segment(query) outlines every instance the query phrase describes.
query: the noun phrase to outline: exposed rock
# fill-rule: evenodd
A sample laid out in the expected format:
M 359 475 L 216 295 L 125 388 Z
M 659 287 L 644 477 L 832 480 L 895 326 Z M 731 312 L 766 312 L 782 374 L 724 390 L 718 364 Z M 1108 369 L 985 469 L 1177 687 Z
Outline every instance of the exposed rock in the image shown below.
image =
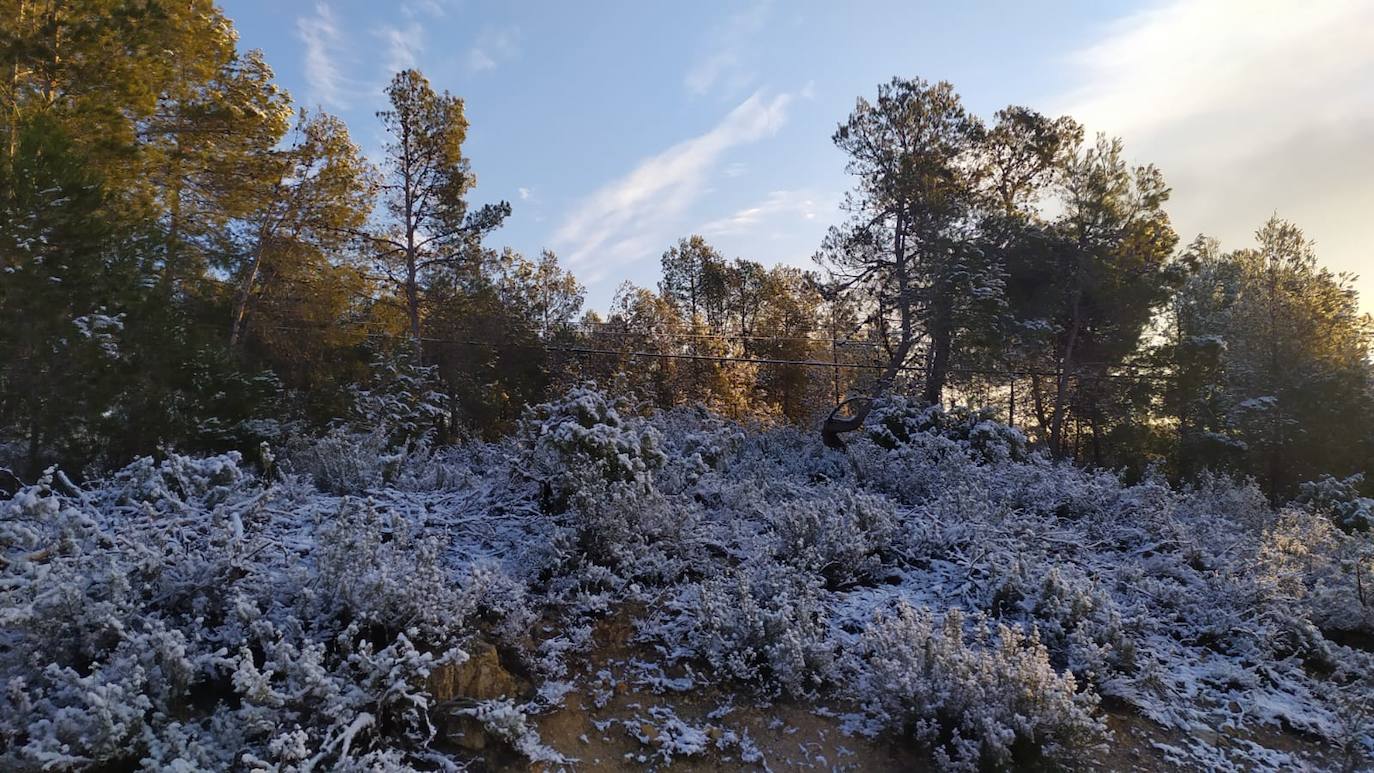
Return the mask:
M 458 746 L 469 751 L 479 752 L 484 750 L 488 744 L 486 731 L 481 722 L 471 716 L 459 716 L 453 718 L 450 739 Z
M 505 697 L 517 698 L 527 692 L 527 686 L 501 664 L 497 648 L 489 642 L 478 640 L 470 649 L 468 659 L 462 663 L 448 664 L 435 669 L 429 677 L 429 690 L 436 700 L 442 702 L 457 699 L 465 699 L 479 701 Z

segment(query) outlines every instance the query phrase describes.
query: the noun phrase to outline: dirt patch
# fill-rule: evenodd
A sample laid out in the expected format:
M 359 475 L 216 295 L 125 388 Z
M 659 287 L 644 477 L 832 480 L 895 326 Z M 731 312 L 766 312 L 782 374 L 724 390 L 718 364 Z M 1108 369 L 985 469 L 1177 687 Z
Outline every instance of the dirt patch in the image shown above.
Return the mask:
M 1338 770 L 1342 768 L 1333 749 L 1328 745 L 1295 733 L 1265 728 L 1253 731 L 1240 732 L 1230 729 L 1189 733 L 1173 728 L 1167 728 L 1135 712 L 1129 706 L 1109 701 L 1103 707 L 1112 740 L 1094 761 L 1094 769 L 1106 771 L 1175 771 L 1197 767 L 1196 759 L 1183 759 L 1180 754 L 1191 747 L 1203 745 L 1212 749 L 1208 754 L 1229 763 L 1227 768 L 1244 769 L 1258 767 L 1268 750 L 1292 755 L 1305 764 L 1307 770 Z
M 847 731 L 844 706 L 832 703 L 827 710 L 790 701 L 770 701 L 682 665 L 668 665 L 655 648 L 633 641 L 634 610 L 626 610 L 595 625 L 590 652 L 570 657 L 569 690 L 556 708 L 530 718 L 543 743 L 569 759 L 569 769 L 592 771 L 669 768 L 682 771 L 755 770 L 919 771 L 935 769 L 930 758 L 910 741 L 891 734 L 870 737 Z M 1102 708 L 1113 739 L 1084 767 L 1091 770 L 1154 772 L 1196 768 L 1200 759 L 1212 759 L 1220 769 L 1284 766 L 1279 761 L 1296 761 L 1312 770 L 1340 770 L 1340 755 L 1329 746 L 1311 738 L 1277 729 L 1209 731 L 1191 734 L 1157 724 L 1118 702 L 1106 701 Z M 499 652 L 489 644 L 478 647 L 466 663 L 436 674 L 436 693 L 459 701 L 529 694 L 530 686 L 503 667 Z M 450 742 L 477 758 L 474 769 L 495 771 L 548 770 L 558 766 L 530 765 L 501 742 L 488 739 L 478 724 L 466 720 L 451 726 Z M 1292 757 L 1273 757 L 1275 751 Z
M 580 687 L 564 696 L 561 708 L 536 718 L 542 741 L 568 757 L 575 758 L 578 770 L 608 771 L 642 767 L 694 771 L 733 769 L 911 771 L 931 769 L 927 761 L 891 738 L 845 734 L 839 717 L 817 715 L 812 707 L 789 702 L 769 702 L 710 683 L 709 676 L 654 664 L 656 652 L 631 644 L 632 627 L 623 615 L 596 626 L 593 652 L 578 663 L 572 680 Z

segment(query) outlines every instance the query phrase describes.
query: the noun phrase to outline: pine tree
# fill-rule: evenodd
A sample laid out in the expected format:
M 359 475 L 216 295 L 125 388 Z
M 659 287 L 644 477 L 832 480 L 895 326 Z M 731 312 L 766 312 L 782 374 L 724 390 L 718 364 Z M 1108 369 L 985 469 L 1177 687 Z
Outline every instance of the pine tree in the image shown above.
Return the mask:
M 1176 362 L 1183 406 L 1180 428 L 1189 462 L 1186 468 L 1235 465 L 1257 477 L 1270 497 L 1277 500 L 1295 494 L 1298 484 L 1327 473 L 1342 477 L 1368 469 L 1372 453 L 1369 438 L 1374 426 L 1374 374 L 1369 359 L 1371 320 L 1360 312 L 1350 276 L 1334 274 L 1319 266 L 1313 245 L 1298 227 L 1274 217 L 1256 232 L 1257 247 L 1222 254 L 1214 247 L 1198 250 L 1197 267 L 1176 297 L 1174 319 L 1184 343 L 1193 343 Z M 1212 451 L 1227 451 L 1225 457 L 1201 453 L 1199 439 L 1211 440 Z
M 1095 145 L 1075 154 L 1064 168 L 1060 204 L 1063 213 L 1047 226 L 1023 229 L 1020 243 L 1011 248 L 1008 269 L 1013 290 L 1012 314 L 1023 330 L 1038 330 L 1044 343 L 1039 363 L 1055 373 L 1048 389 L 1039 377 L 1032 379 L 1032 397 L 1043 436 L 1053 453 L 1067 456 L 1072 450 L 1067 442 L 1070 417 L 1088 422 L 1095 456 L 1100 462 L 1108 391 L 1113 383 L 1108 374 L 1137 351 L 1151 318 L 1166 300 L 1177 275 L 1169 260 L 1177 238 L 1162 207 L 1170 192 L 1157 169 L 1148 165 L 1132 169 L 1124 161 L 1121 142 L 1100 137 Z
M 102 414 L 119 390 L 119 363 L 126 354 L 124 325 L 138 292 L 139 268 L 107 210 L 108 199 L 100 181 L 54 119 L 39 115 L 17 128 L 13 152 L 0 167 L 0 429 L 0 458 L 0 466 L 15 465 L 31 480 L 45 465 L 60 461 L 76 469 L 100 454 Z M 6 452 L 5 443 L 17 443 Z
M 662 275 L 659 285 L 659 293 L 665 299 L 674 304 L 684 321 L 690 325 L 700 324 L 711 330 L 718 330 L 723 312 L 726 287 L 726 262 L 724 257 L 701 236 L 695 235 L 683 239 L 663 253 L 661 260 Z
M 416 70 L 399 72 L 385 91 L 392 107 L 377 114 L 389 136 L 381 186 L 386 217 L 381 229 L 370 234 L 379 268 L 400 298 L 417 358 L 421 351 L 424 291 L 429 274 L 437 268 L 469 274 L 478 269 L 481 239 L 499 226 L 510 213 L 510 204 L 503 202 L 469 211 L 466 196 L 476 182 L 462 148 L 468 126 L 461 99 L 446 92 L 436 93 L 426 78 Z
M 847 170 L 859 178 L 857 189 L 846 200 L 852 223 L 829 234 L 820 257 L 846 291 L 865 293 L 879 329 L 894 331 L 889 366 L 880 379 L 880 390 L 889 388 L 909 361 L 919 338 L 928 339 L 922 395 L 928 404 L 941 402 L 958 339 L 985 317 L 985 304 L 999 302 L 1001 277 L 996 262 L 983 253 L 973 236 L 975 194 L 974 159 L 982 132 L 980 123 L 966 112 L 950 84 L 898 79 L 880 86 L 876 102 L 861 99 L 845 123 L 840 126 L 832 139 L 849 157 Z
M 829 360 L 832 348 L 818 341 L 828 335 L 821 318 L 822 299 L 817 289 L 815 276 L 794 267 L 776 266 L 763 276 L 759 293 L 761 301 L 750 323 L 750 334 L 760 337 L 751 343 L 750 356 L 768 359 L 800 362 Z M 812 418 L 824 404 L 832 404 L 832 374 L 807 365 L 780 364 L 761 366 L 757 382 L 761 392 L 755 399 L 766 400 L 774 406 L 777 413 L 790 421 L 799 422 Z

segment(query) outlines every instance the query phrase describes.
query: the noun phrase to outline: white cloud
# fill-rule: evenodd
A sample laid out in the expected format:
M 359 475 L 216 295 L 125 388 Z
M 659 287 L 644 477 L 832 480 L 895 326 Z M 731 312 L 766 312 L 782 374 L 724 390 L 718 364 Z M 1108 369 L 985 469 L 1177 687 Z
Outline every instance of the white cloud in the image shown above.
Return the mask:
M 754 80 L 754 73 L 748 69 L 752 40 L 763 28 L 768 16 L 771 2 L 763 0 L 728 16 L 712 33 L 709 44 L 701 55 L 690 66 L 684 77 L 684 84 L 690 93 L 703 96 L 719 84 L 729 93 L 743 90 Z
M 496 61 L 484 50 L 480 48 L 474 48 L 469 51 L 468 60 L 468 67 L 471 72 L 478 72 L 493 69 L 497 66 Z
M 532 191 L 526 187 L 517 187 L 517 193 L 521 201 L 529 201 L 532 197 Z
M 1172 0 L 1118 21 L 1103 38 L 1071 59 L 1081 78 L 1080 86 L 1065 96 L 1060 107 L 1095 129 L 1122 136 L 1132 157 L 1157 163 L 1175 190 L 1169 209 L 1184 240 L 1203 230 L 1235 248 L 1250 243 L 1250 235 L 1273 211 L 1297 223 L 1316 239 L 1323 262 L 1339 270 L 1356 270 L 1370 263 L 1374 239 L 1374 132 L 1374 4 L 1363 0 Z M 1374 278 L 1364 278 L 1365 308 L 1374 307 Z
M 680 143 L 641 161 L 630 173 L 591 194 L 568 215 L 554 233 L 553 239 L 570 266 L 581 270 L 593 282 L 614 267 L 647 256 L 670 241 L 683 213 L 701 196 L 709 174 L 726 150 L 771 136 L 784 124 L 791 96 L 783 94 L 770 99 L 757 92 L 736 107 L 712 130 Z
M 792 224 L 817 220 L 818 215 L 830 215 L 834 207 L 834 198 L 821 196 L 810 190 L 801 189 L 797 190 L 776 190 L 771 192 L 759 203 L 739 210 L 729 216 L 708 222 L 700 227 L 699 232 L 707 236 L 729 236 L 759 233 L 765 230 L 774 231 Z
M 487 27 L 482 30 L 473 46 L 468 52 L 467 63 L 468 69 L 473 73 L 494 69 L 500 64 L 515 58 L 520 54 L 520 32 L 518 28 L 513 27 Z
M 345 81 L 337 60 L 341 43 L 341 36 L 333 13 L 327 4 L 321 1 L 316 3 L 314 16 L 297 18 L 297 34 L 305 46 L 305 77 L 313 98 L 323 104 L 338 108 L 345 108 L 349 105 L 345 95 Z
M 705 94 L 727 71 L 738 66 L 739 58 L 737 52 L 726 50 L 717 50 L 703 57 L 693 64 L 685 76 L 684 81 L 689 91 L 695 94 Z
M 424 48 L 424 32 L 419 22 L 412 22 L 403 29 L 388 25 L 384 25 L 378 29 L 376 33 L 386 45 L 387 53 L 385 65 L 388 78 L 395 73 L 417 67 Z
M 428 16 L 434 18 L 442 18 L 446 12 L 447 0 L 405 0 L 400 6 L 402 14 L 408 18 L 412 19 L 423 16 Z

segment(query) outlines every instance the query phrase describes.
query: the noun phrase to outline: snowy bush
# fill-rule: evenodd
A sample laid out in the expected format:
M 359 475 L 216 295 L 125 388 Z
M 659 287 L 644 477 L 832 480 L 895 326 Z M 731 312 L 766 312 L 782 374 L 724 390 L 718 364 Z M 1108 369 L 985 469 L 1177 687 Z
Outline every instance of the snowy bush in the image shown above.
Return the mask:
M 371 502 L 344 499 L 337 514 L 320 527 L 313 589 L 301 599 L 313 602 L 319 612 L 340 615 L 345 620 L 366 625 L 419 629 L 429 641 L 444 642 L 458 635 L 473 610 L 464 600 L 461 587 L 440 565 L 441 543 L 435 535 L 416 536 L 405 519 L 381 513 Z
M 1002 625 L 993 633 L 984 620 L 973 618 L 966 635 L 964 614 L 950 609 L 939 623 L 928 609 L 918 609 L 901 602 L 894 615 L 879 617 L 864 633 L 858 653 L 862 665 L 852 691 L 884 721 L 911 734 L 920 744 L 932 748 L 937 762 L 945 769 L 977 770 L 987 766 L 1002 768 L 1046 760 L 1068 763 L 1106 739 L 1106 726 L 1092 715 L 1097 701 L 1091 692 L 1078 692 L 1073 675 L 1056 673 L 1036 633 L 1026 636 Z
M 680 493 L 697 482 L 707 473 L 734 459 L 747 436 L 740 426 L 711 415 L 699 407 L 688 408 L 678 408 L 662 412 L 653 417 L 653 424 L 658 431 L 664 456 L 663 464 L 655 471 L 655 483 L 661 490 Z
M 846 586 L 869 580 L 882 571 L 883 559 L 897 528 L 897 521 L 890 502 L 883 498 L 846 489 L 832 490 L 807 489 L 800 497 L 779 502 L 769 515 L 776 538 L 776 560 L 795 564 L 823 576 L 832 587 Z
M 291 469 L 308 475 L 322 490 L 334 493 L 359 493 L 384 484 L 396 477 L 406 453 L 393 447 L 385 430 L 377 429 L 367 432 L 356 432 L 343 427 L 335 427 L 320 437 L 290 444 L 287 449 Z
M 650 485 L 652 471 L 663 466 L 667 460 L 659 431 L 642 418 L 621 414 L 624 408 L 590 385 L 573 389 L 563 398 L 529 408 L 519 424 L 516 440 L 524 452 L 521 471 L 541 483 L 545 502 L 555 508 L 565 507 L 573 495 L 594 496 L 612 484 L 623 483 L 644 486 Z
M 532 762 L 558 765 L 568 762 L 562 755 L 541 743 L 538 733 L 529 725 L 526 715 L 508 699 L 482 701 L 473 707 L 456 710 L 455 715 L 474 717 L 486 731 L 505 742 Z
M 379 432 L 385 436 L 390 446 L 399 446 L 428 434 L 445 414 L 446 396 L 437 389 L 438 379 L 436 368 L 415 363 L 408 352 L 376 355 L 373 360 L 368 388 L 354 386 L 351 390 L 351 414 L 345 424 L 353 432 L 363 434 Z
M 597 497 L 579 497 L 569 514 L 573 526 L 574 548 L 578 554 L 593 563 L 621 571 L 628 578 L 648 578 L 667 583 L 684 571 L 693 546 L 691 542 L 697 519 L 695 507 L 683 497 L 663 494 L 654 489 L 622 481 L 611 482 Z
M 1024 459 L 1027 454 L 1027 441 L 1022 432 L 997 421 L 992 410 L 977 410 L 964 406 L 954 406 L 947 409 L 940 405 L 921 406 L 902 396 L 891 396 L 875 404 L 866 422 L 866 434 L 876 444 L 891 449 L 911 442 L 919 435 L 931 435 L 950 439 L 972 457 L 985 462 L 1001 462 Z
M 1305 508 L 1291 508 L 1284 511 L 1266 534 L 1260 558 L 1260 565 L 1275 594 L 1293 606 L 1300 606 L 1302 618 L 1327 631 L 1374 631 L 1374 539 L 1368 531 L 1344 533 L 1328 515 Z
M 352 386 L 349 415 L 320 436 L 293 438 L 285 447 L 287 469 L 310 476 L 321 489 L 334 493 L 360 493 L 375 487 L 395 484 L 405 468 L 421 466 L 431 455 L 431 444 L 437 423 L 446 415 L 444 395 L 434 389 L 436 376 L 433 368 L 413 364 L 406 355 L 377 355 L 373 360 L 370 387 Z
M 1100 676 L 1115 672 L 1131 672 L 1135 664 L 1136 642 L 1126 631 L 1117 604 L 1096 583 L 1076 572 L 1055 566 L 1040 564 L 1032 568 L 1023 560 L 1018 560 L 1002 576 L 994 566 L 988 596 L 982 608 L 1006 621 L 1016 621 L 1035 628 L 1057 666 L 1085 676 Z
M 816 688 L 830 671 L 833 654 L 825 637 L 825 614 L 821 600 L 821 590 L 813 578 L 782 564 L 761 561 L 750 571 L 733 571 L 722 577 L 707 579 L 697 586 L 695 603 L 689 614 L 691 622 L 686 643 L 703 656 L 713 669 L 771 692 L 780 690 L 793 695 L 804 695 Z
M 467 620 L 501 604 L 501 588 L 445 570 L 438 534 L 418 535 L 404 517 L 358 500 L 333 500 L 262 486 L 230 455 L 203 459 L 140 460 L 92 491 L 81 491 L 55 472 L 0 505 L 0 621 L 5 632 L 0 644 L 0 768 L 17 771 L 140 765 L 147 769 L 365 769 L 377 763 L 398 771 L 428 760 L 437 725 L 427 680 L 434 667 L 462 661 Z M 528 627 L 528 613 L 507 609 L 501 615 Z
M 1324 475 L 1320 479 L 1301 484 L 1297 501 L 1315 512 L 1328 516 L 1344 531 L 1370 531 L 1374 524 L 1374 499 L 1364 497 L 1359 494 L 1359 487 L 1364 479 L 1363 474 L 1357 474 L 1344 479 L 1337 479 L 1329 475 Z
M 1175 761 L 1195 767 L 1301 767 L 1305 762 L 1278 749 L 1214 743 L 1198 730 L 1222 726 L 1255 737 L 1293 731 L 1337 745 L 1353 760 L 1374 747 L 1357 707 L 1371 704 L 1374 655 L 1357 648 L 1373 630 L 1374 541 L 1369 530 L 1343 528 L 1363 506 L 1350 481 L 1319 481 L 1296 506 L 1275 511 L 1253 485 L 1210 476 L 1179 489 L 1151 474 L 1139 483 L 1021 453 L 1016 443 L 956 411 L 898 423 L 907 438 L 888 447 L 860 436 L 844 456 L 824 450 L 815 434 L 792 428 L 752 431 L 691 409 L 641 415 L 587 387 L 529 411 L 513 439 L 438 449 L 345 427 L 329 437 L 297 441 L 256 476 L 237 455 L 144 459 L 82 488 L 55 469 L 0 503 L 0 769 L 448 770 L 471 762 L 442 738 L 455 711 L 516 750 L 548 763 L 577 749 L 550 749 L 534 733 L 536 714 L 586 686 L 577 663 L 610 622 L 644 681 L 675 693 L 707 684 L 750 700 L 844 701 L 860 708 L 848 727 L 906 731 L 946 767 L 1075 764 L 1103 735 L 1094 696 L 1193 738 Z M 707 754 L 693 719 L 640 707 L 633 710 L 662 728 L 647 765 L 673 754 Z M 481 697 L 453 694 L 459 667 L 515 668 L 524 702 L 510 702 L 517 678 L 506 673 Z M 761 761 L 765 755 L 726 718 L 714 748 Z

